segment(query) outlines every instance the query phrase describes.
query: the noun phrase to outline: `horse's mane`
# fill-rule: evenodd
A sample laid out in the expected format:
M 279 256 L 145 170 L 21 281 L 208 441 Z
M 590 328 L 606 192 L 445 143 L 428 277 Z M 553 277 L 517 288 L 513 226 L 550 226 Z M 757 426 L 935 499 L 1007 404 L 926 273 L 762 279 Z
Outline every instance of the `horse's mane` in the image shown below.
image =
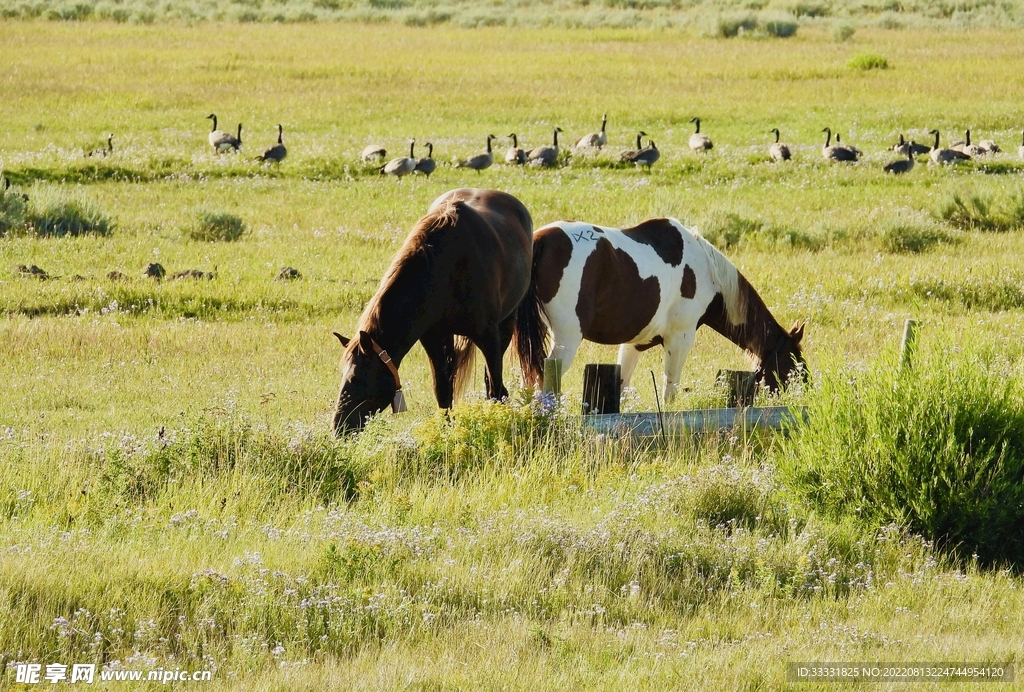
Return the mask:
M 712 279 L 719 287 L 722 293 L 727 315 L 730 323 L 738 326 L 746 323 L 747 313 L 747 297 L 745 291 L 741 287 L 739 279 L 740 275 L 734 264 L 695 229 L 690 227 L 689 231 L 707 256 Z
M 415 224 L 386 271 L 377 290 L 359 318 L 358 329 L 372 333 L 377 332 L 381 322 L 382 299 L 399 279 L 403 269 L 417 263 L 425 275 L 431 272 L 433 260 L 431 238 L 437 231 L 456 226 L 459 222 L 462 203 L 448 198 L 436 208 L 432 209 Z M 475 357 L 475 347 L 467 337 L 455 336 L 454 343 L 454 394 L 457 399 L 469 384 Z
M 420 259 L 429 263 L 431 256 L 429 241 L 432 234 L 440 228 L 456 225 L 459 218 L 459 204 L 448 200 L 435 209 L 430 211 L 415 224 L 389 265 L 374 295 L 366 306 L 359 320 L 358 329 L 371 332 L 379 326 L 380 320 L 381 298 L 397 280 L 402 270 L 415 260 Z

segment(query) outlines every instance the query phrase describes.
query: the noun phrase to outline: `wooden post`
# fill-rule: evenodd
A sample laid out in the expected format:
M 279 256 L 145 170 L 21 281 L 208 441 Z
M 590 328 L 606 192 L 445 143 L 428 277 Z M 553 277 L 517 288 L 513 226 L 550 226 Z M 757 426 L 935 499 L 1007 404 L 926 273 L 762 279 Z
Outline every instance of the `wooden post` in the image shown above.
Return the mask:
M 545 358 L 544 365 L 542 391 L 545 393 L 554 393 L 556 396 L 561 394 L 562 360 L 555 358 Z
M 621 367 L 617 364 L 587 364 L 584 369 L 583 398 L 583 415 L 620 413 L 621 379 Z
M 728 401 L 730 407 L 743 407 L 753 405 L 756 391 L 755 372 L 747 371 L 719 370 L 716 379 L 725 383 L 728 389 Z
M 913 356 L 916 351 L 916 342 L 919 329 L 919 322 L 914 319 L 907 319 L 905 323 L 903 335 L 900 350 L 900 371 L 911 368 Z

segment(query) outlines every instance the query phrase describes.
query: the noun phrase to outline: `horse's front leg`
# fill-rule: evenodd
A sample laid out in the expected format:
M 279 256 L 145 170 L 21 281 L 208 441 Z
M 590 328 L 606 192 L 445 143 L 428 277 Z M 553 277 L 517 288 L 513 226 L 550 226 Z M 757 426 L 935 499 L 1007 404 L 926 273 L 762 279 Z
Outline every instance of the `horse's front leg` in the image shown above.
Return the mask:
M 433 376 L 435 396 L 439 407 L 443 409 L 450 409 L 453 403 L 454 395 L 455 359 L 454 336 L 449 333 L 428 332 L 420 341 L 428 357 Z
M 682 368 L 688 355 L 694 344 L 696 332 L 694 329 L 672 336 L 664 342 L 664 387 L 666 404 L 674 401 L 679 382 Z
M 640 358 L 642 352 L 632 344 L 622 344 L 620 346 L 617 360 L 621 370 L 621 385 L 623 389 L 630 386 L 631 379 Z

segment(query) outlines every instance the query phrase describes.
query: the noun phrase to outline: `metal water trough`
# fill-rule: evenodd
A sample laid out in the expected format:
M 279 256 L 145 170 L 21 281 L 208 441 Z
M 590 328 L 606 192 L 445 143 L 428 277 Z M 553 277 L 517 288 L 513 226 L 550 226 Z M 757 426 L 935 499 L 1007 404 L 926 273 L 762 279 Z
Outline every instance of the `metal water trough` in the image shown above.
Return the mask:
M 583 417 L 584 426 L 597 432 L 617 436 L 629 435 L 646 436 L 661 435 L 663 427 L 666 436 L 676 436 L 689 433 L 731 429 L 780 429 L 800 421 L 807 421 L 806 409 L 780 406 L 673 411 L 661 413 L 651 412 L 588 415 Z
M 618 409 L 621 387 L 619 366 L 588 364 L 584 368 L 583 425 L 598 432 L 615 436 L 632 435 L 637 436 L 676 435 L 726 429 L 781 429 L 798 421 L 807 422 L 807 413 L 803 407 L 793 409 L 784 406 L 762 407 L 752 406 L 755 392 L 755 373 L 742 371 L 720 371 L 717 378 L 729 388 L 729 398 L 732 408 L 661 412 L 620 413 Z M 561 362 L 555 359 L 547 359 L 545 363 L 544 391 L 559 393 L 561 388 Z

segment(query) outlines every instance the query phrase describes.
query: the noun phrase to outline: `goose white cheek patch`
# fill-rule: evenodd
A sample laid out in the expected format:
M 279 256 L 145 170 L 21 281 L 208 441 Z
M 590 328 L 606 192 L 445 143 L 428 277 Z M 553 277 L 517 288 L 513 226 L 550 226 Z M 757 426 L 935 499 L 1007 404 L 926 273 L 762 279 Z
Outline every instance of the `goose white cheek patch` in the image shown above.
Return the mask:
M 405 412 L 407 409 L 403 391 L 400 389 L 396 391 L 392 404 L 392 411 L 396 414 Z

